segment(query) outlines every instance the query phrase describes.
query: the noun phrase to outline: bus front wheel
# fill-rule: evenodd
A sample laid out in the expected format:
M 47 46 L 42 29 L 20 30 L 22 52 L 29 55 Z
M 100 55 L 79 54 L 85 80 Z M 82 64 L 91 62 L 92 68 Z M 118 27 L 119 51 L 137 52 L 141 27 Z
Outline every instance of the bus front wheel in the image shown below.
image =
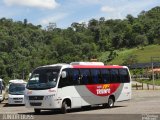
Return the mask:
M 35 114 L 40 114 L 41 110 L 39 109 L 34 109 Z
M 61 109 L 62 114 L 68 113 L 67 112 L 67 105 L 66 101 L 63 101 Z

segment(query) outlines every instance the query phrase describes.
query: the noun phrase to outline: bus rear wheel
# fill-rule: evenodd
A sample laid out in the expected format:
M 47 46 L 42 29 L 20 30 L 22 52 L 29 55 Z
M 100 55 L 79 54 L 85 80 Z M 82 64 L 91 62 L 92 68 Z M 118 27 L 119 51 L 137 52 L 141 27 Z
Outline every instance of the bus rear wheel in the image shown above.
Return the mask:
M 34 109 L 35 114 L 40 114 L 41 110 L 39 109 Z
M 61 109 L 61 113 L 63 114 L 67 113 L 67 106 L 68 108 L 66 101 L 63 101 Z
M 114 97 L 110 96 L 112 97 L 109 97 L 107 105 L 108 108 L 110 108 L 114 107 Z

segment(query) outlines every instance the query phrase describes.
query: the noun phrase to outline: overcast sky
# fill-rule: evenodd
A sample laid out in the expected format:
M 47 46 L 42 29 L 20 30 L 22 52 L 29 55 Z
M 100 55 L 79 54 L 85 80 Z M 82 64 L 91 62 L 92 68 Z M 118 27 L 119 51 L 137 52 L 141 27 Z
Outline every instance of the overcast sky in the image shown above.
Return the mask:
M 57 27 L 64 28 L 68 27 L 74 22 L 87 22 L 91 19 L 93 18 L 98 19 L 101 17 L 105 17 L 107 19 L 121 19 L 125 18 L 127 14 L 131 14 L 136 17 L 142 10 L 146 11 L 156 6 L 160 6 L 160 0 L 0 0 L 0 18 L 4 17 L 8 18 L 12 18 L 15 21 L 23 21 L 25 18 L 30 22 L 36 25 L 40 24 L 44 27 L 48 25 L 49 22 L 55 22 L 57 25 Z

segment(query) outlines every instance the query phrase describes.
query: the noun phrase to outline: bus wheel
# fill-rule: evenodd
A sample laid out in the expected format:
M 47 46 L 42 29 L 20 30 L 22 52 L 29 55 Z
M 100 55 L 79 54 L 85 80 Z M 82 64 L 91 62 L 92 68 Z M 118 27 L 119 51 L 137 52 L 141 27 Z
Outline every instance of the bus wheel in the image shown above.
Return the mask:
M 63 101 L 61 109 L 62 114 L 68 113 L 67 112 L 67 105 L 66 101 Z
M 114 97 L 110 96 L 112 97 L 109 97 L 107 105 L 108 108 L 112 108 L 114 105 Z
M 34 109 L 35 114 L 40 114 L 41 110 L 39 109 Z

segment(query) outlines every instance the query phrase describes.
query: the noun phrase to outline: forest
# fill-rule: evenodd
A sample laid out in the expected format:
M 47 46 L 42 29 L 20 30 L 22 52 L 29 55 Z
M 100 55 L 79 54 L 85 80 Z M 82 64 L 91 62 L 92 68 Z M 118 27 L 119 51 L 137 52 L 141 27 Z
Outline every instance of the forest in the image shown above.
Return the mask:
M 99 57 L 104 51 L 109 51 L 110 53 L 104 62 L 106 63 L 114 59 L 117 54 L 115 50 L 127 48 L 141 47 L 154 44 L 160 44 L 160 7 L 158 6 L 148 11 L 143 11 L 136 17 L 131 16 L 133 15 L 128 14 L 125 19 L 112 19 L 106 20 L 104 16 L 98 19 L 98 20 L 93 18 L 86 23 L 81 23 L 73 22 L 68 28 L 62 29 L 50 24 L 45 28 L 40 25 L 34 25 L 26 19 L 22 21 L 14 21 L 13 19 L 3 18 L 0 19 L 0 77 L 7 81 L 7 80 L 16 78 L 20 78 L 27 79 L 28 75 L 35 68 L 42 65 L 58 63 L 69 63 L 75 61 L 89 61 L 92 59 L 96 59 L 99 61 Z

